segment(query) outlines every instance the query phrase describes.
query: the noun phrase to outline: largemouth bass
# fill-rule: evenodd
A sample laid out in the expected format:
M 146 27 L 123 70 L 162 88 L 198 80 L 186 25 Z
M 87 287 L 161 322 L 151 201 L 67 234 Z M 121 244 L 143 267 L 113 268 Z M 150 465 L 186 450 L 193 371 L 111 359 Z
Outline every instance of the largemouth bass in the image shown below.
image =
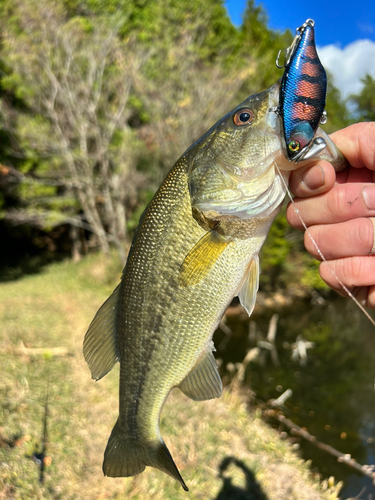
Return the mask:
M 132 476 L 141 473 L 147 465 L 157 468 L 173 477 L 188 490 L 159 432 L 159 418 L 164 403 L 172 388 L 178 387 L 192 400 L 203 400 L 220 397 L 222 385 L 213 354 L 212 336 L 231 300 L 237 295 L 250 315 L 253 309 L 258 288 L 259 267 L 258 254 L 271 225 L 283 201 L 290 170 L 297 166 L 283 155 L 280 117 L 275 111 L 279 103 L 280 83 L 266 91 L 250 97 L 221 119 L 182 155 L 171 170 L 143 214 L 135 234 L 120 284 L 99 310 L 89 328 L 84 341 L 84 354 L 94 379 L 99 380 L 120 360 L 119 417 L 113 429 L 105 451 L 103 467 L 104 474 L 111 477 Z M 329 143 L 324 152 L 319 153 L 319 158 L 340 161 L 338 151 Z M 317 133 L 329 140 L 319 128 Z

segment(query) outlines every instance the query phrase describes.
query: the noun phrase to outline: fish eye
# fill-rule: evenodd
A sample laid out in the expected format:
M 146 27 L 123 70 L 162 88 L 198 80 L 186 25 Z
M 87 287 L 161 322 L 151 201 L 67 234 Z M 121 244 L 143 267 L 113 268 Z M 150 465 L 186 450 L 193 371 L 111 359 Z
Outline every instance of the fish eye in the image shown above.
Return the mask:
M 291 152 L 295 152 L 299 151 L 300 147 L 300 143 L 298 141 L 294 140 L 293 140 L 289 142 L 288 147 Z
M 248 124 L 252 122 L 254 118 L 254 113 L 249 109 L 242 109 L 238 111 L 234 114 L 233 120 L 235 124 L 235 125 L 240 126 Z

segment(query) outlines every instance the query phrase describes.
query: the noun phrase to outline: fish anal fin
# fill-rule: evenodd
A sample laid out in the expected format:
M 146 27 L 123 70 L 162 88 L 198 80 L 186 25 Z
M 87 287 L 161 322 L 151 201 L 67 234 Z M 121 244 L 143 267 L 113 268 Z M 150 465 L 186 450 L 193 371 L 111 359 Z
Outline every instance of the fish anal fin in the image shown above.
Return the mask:
M 98 380 L 108 373 L 119 359 L 119 354 L 116 337 L 116 310 L 118 301 L 119 285 L 99 309 L 89 327 L 84 339 L 83 348 L 83 353 L 86 361 L 90 368 L 93 379 Z
M 146 441 L 142 441 L 129 438 L 123 433 L 118 419 L 115 425 L 110 436 L 104 455 L 103 468 L 103 472 L 105 476 L 114 477 L 128 477 L 137 475 L 144 471 L 146 466 L 152 466 L 166 473 L 179 482 L 185 491 L 189 490 L 180 474 L 166 445 L 162 440 Z
M 222 382 L 217 367 L 216 361 L 210 347 L 207 350 L 194 367 L 185 378 L 178 386 L 185 395 L 196 401 L 207 400 L 220 397 L 222 393 Z
M 239 292 L 238 295 L 240 302 L 250 316 L 253 310 L 255 305 L 257 292 L 259 287 L 259 273 L 260 275 L 259 258 L 256 254 L 252 259 L 246 272 L 243 283 Z
M 200 282 L 209 272 L 230 242 L 231 240 L 221 235 L 214 229 L 204 235 L 197 243 L 187 255 L 181 266 L 179 278 L 180 284 L 185 287 L 194 285 Z

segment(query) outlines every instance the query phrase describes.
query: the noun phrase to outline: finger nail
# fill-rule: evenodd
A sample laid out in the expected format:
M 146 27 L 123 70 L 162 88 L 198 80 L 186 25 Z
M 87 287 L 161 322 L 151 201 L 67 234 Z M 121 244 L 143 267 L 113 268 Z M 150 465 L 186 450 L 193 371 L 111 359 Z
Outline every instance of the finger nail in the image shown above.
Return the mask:
M 368 209 L 373 210 L 375 210 L 375 186 L 368 186 L 363 189 L 363 197 L 366 205 Z
M 311 190 L 315 190 L 323 186 L 325 182 L 325 173 L 322 167 L 318 164 L 307 169 L 303 174 L 302 178 L 302 182 L 307 188 Z

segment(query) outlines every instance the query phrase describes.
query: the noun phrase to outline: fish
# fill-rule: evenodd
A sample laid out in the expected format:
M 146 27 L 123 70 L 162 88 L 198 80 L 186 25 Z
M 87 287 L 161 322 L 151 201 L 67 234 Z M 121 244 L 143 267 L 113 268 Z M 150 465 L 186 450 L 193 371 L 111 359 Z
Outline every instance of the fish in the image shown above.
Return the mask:
M 222 118 L 184 153 L 173 166 L 141 217 L 135 233 L 120 283 L 97 312 L 84 337 L 83 353 L 94 380 L 100 380 L 120 361 L 119 415 L 108 441 L 104 454 L 103 473 L 110 477 L 127 477 L 139 474 L 148 466 L 158 469 L 178 481 L 184 490 L 189 491 L 160 433 L 159 420 L 163 406 L 171 390 L 176 387 L 195 402 L 220 397 L 223 390 L 214 355 L 213 334 L 232 299 L 237 296 L 249 315 L 253 310 L 259 285 L 259 253 L 272 223 L 284 200 L 290 171 L 324 157 L 340 168 L 342 158 L 339 151 L 318 126 L 317 132 L 326 142 L 326 147 L 315 156 L 297 164 L 284 155 L 281 118 L 277 111 L 280 101 L 281 81 L 267 90 L 249 97 Z

